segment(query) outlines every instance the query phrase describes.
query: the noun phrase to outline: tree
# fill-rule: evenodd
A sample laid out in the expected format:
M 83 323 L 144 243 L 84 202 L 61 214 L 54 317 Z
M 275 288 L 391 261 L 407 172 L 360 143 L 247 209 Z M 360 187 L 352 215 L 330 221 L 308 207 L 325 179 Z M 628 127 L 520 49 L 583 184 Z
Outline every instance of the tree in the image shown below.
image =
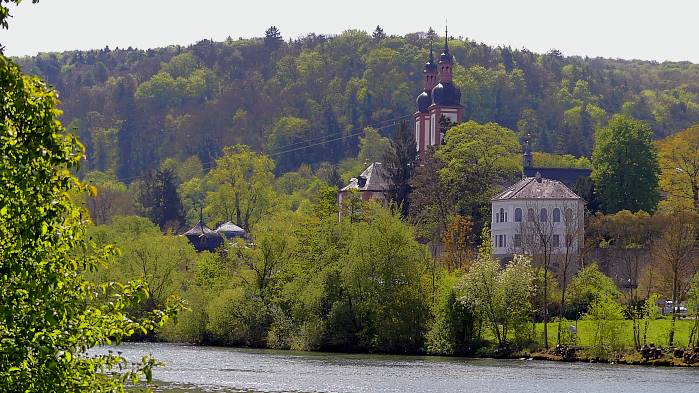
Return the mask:
M 589 311 L 585 314 L 585 318 L 594 322 L 594 331 L 593 344 L 591 348 L 591 353 L 594 358 L 608 360 L 621 346 L 621 322 L 624 318 L 623 309 L 614 298 L 607 296 L 601 296 L 592 302 Z
M 274 176 L 274 162 L 267 156 L 253 152 L 245 145 L 236 145 L 238 146 L 225 148 L 223 156 L 216 161 L 216 165 L 207 176 L 207 182 L 211 190 L 206 197 L 206 212 L 216 221 L 231 221 L 242 228 L 249 232 L 256 223 L 274 208 L 275 194 L 272 187 Z
M 391 149 L 385 154 L 384 158 L 386 171 L 390 182 L 389 198 L 400 210 L 403 217 L 407 217 L 410 204 L 409 197 L 411 190 L 410 182 L 414 169 L 417 152 L 413 131 L 409 129 L 407 122 L 402 121 L 396 129 L 391 142 Z
M 456 215 L 453 217 L 446 231 L 442 237 L 442 241 L 444 248 L 441 258 L 444 267 L 448 270 L 461 270 L 466 268 L 468 261 L 472 260 L 474 246 L 476 241 L 473 231 L 473 224 L 469 218 Z
M 283 41 L 283 39 L 279 30 L 276 26 L 270 26 L 265 32 L 264 43 L 266 47 L 270 50 L 274 50 L 280 46 Z
M 577 319 L 579 315 L 587 312 L 594 301 L 599 299 L 608 297 L 617 300 L 621 295 L 619 290 L 613 280 L 600 271 L 597 264 L 589 264 L 579 270 L 573 278 L 568 289 L 570 296 L 568 314 Z
M 143 374 L 150 379 L 153 362 L 149 361 L 134 368 L 121 356 L 86 354 L 87 349 L 120 341 L 137 331 L 150 332 L 175 312 L 169 307 L 165 312 L 151 313 L 140 319 L 125 311 L 146 297 L 143 283 L 97 285 L 87 280 L 82 272 L 93 270 L 112 254 L 110 249 L 92 251 L 85 237 L 85 212 L 74 205 L 69 194 L 84 192 L 87 188 L 71 174 L 78 169 L 84 149 L 74 136 L 68 135 L 58 120 L 57 95 L 37 78 L 22 75 L 17 65 L 0 54 L 0 117 L 3 121 L 0 125 L 0 180 L 3 186 L 0 196 L 0 296 L 0 337 L 0 392 L 86 391 L 122 391 L 125 379 Z M 8 8 L 0 4 L 0 25 L 7 27 Z
M 533 289 L 534 274 L 528 257 L 517 254 L 504 270 L 500 271 L 500 263 L 484 252 L 490 246 L 481 248 L 477 259 L 463 278 L 460 285 L 461 301 L 469 307 L 471 311 L 485 322 L 497 340 L 499 348 L 507 348 L 511 342 L 509 338 L 512 332 L 520 345 L 526 336 L 527 327 L 529 323 L 532 307 L 529 299 Z M 489 237 L 485 236 L 483 241 L 490 241 Z
M 351 321 L 347 321 L 354 329 L 358 347 L 364 350 L 406 353 L 413 353 L 421 349 L 429 313 L 427 293 L 426 271 L 429 258 L 424 247 L 415 242 L 413 231 L 401 221 L 399 216 L 388 211 L 374 202 L 368 202 L 364 206 L 366 220 L 353 223 L 347 243 L 346 253 L 340 256 L 341 268 L 341 281 L 345 295 L 343 302 L 350 310 Z
M 86 205 L 93 223 L 98 224 L 104 224 L 109 223 L 114 216 L 132 214 L 132 201 L 125 185 L 112 177 L 98 172 L 90 172 L 86 177 L 85 181 L 93 187 L 94 187 L 93 194 L 86 197 Z
M 177 231 L 184 223 L 184 212 L 181 199 L 178 190 L 178 180 L 173 170 L 169 169 L 150 171 L 141 181 L 137 198 L 144 211 L 146 216 L 163 230 L 171 229 Z
M 656 150 L 651 141 L 652 131 L 645 123 L 618 114 L 610 120 L 607 126 L 597 131 L 595 145 L 593 153 L 593 168 L 592 177 L 595 183 L 595 189 L 600 199 L 603 212 L 611 213 L 626 209 L 632 211 L 644 210 L 652 213 L 656 208 L 659 199 L 658 182 L 660 171 Z
M 699 214 L 699 124 L 689 128 L 657 142 L 660 166 L 662 170 L 660 181 L 661 188 L 669 197 L 660 204 L 669 205 L 673 208 L 692 208 Z
M 444 168 L 444 164 L 435 153 L 435 149 L 430 147 L 419 157 L 411 180 L 410 209 L 410 220 L 415 224 L 418 237 L 423 242 L 429 241 L 434 244 L 439 242 L 447 229 L 454 206 L 451 199 L 453 196 L 449 191 L 445 182 L 441 180 L 439 173 Z
M 390 150 L 391 148 L 391 142 L 390 138 L 382 137 L 376 129 L 370 127 L 364 128 L 364 136 L 360 138 L 359 144 L 360 146 L 360 150 L 357 159 L 362 163 L 366 165 L 376 162 L 381 162 Z
M 554 237 L 556 230 L 556 224 L 553 219 L 549 214 L 546 208 L 542 207 L 540 202 L 537 201 L 526 204 L 525 209 L 527 211 L 526 218 L 521 221 L 519 230 L 521 246 L 522 250 L 527 254 L 532 255 L 536 264 L 542 267 L 543 293 L 542 305 L 543 321 L 544 347 L 549 348 L 548 336 L 549 304 L 549 271 L 552 266 L 551 260 L 557 247 L 554 243 Z M 563 207 L 563 211 L 568 210 Z
M 670 293 L 673 304 L 671 325 L 668 342 L 671 347 L 674 343 L 675 323 L 677 316 L 677 307 L 689 289 L 689 282 L 699 266 L 697 262 L 696 247 L 696 225 L 698 221 L 698 217 L 685 211 L 663 215 L 659 214 L 654 217 L 659 220 L 662 228 L 661 235 L 653 241 L 651 252 L 654 257 L 661 273 L 661 278 Z
M 494 123 L 480 124 L 470 121 L 451 128 L 445 137 L 445 142 L 437 151 L 437 155 L 445 165 L 439 172 L 440 181 L 444 182 L 448 191 L 455 202 L 457 212 L 461 215 L 471 217 L 477 229 L 481 228 L 489 214 L 490 200 L 499 185 L 512 182 L 521 172 L 521 148 L 514 132 Z
M 168 299 L 179 292 L 184 281 L 182 273 L 195 268 L 196 253 L 185 237 L 169 234 L 163 235 L 157 225 L 142 217 L 132 216 L 115 217 L 111 225 L 98 225 L 89 229 L 90 236 L 98 242 L 100 246 L 105 246 L 111 243 L 119 248 L 120 254 L 112 265 L 103 268 L 93 273 L 100 282 L 142 280 L 147 283 L 148 298 L 138 308 L 142 313 L 165 307 Z
M 376 41 L 380 41 L 386 38 L 386 35 L 383 30 L 378 24 L 372 34 L 372 38 Z

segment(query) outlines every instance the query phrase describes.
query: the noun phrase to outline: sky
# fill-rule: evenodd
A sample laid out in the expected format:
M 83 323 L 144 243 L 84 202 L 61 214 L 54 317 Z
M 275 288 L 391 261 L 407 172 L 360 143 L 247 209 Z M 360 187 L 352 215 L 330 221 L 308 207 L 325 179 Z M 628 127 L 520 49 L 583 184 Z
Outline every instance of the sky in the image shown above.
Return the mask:
M 296 0 L 292 1 L 274 0 L 195 0 L 41 0 L 37 5 L 26 0 L 18 7 L 13 7 L 9 30 L 0 30 L 0 43 L 6 47 L 5 54 L 12 56 L 34 55 L 40 52 L 121 47 L 150 48 L 174 44 L 187 45 L 206 38 L 221 41 L 229 36 L 234 38 L 262 36 L 269 26 L 276 25 L 285 39 L 298 37 L 312 32 L 318 34 L 336 34 L 348 29 L 359 29 L 371 32 L 379 24 L 387 34 L 402 34 L 427 30 L 430 26 L 439 32 L 443 30 L 447 19 L 450 36 L 463 37 L 495 46 L 504 45 L 541 53 L 556 48 L 566 55 L 664 61 L 691 61 L 699 64 L 699 49 L 696 17 L 699 13 L 699 2 L 692 0 L 506 0 L 426 0 L 422 1 L 368 0 Z

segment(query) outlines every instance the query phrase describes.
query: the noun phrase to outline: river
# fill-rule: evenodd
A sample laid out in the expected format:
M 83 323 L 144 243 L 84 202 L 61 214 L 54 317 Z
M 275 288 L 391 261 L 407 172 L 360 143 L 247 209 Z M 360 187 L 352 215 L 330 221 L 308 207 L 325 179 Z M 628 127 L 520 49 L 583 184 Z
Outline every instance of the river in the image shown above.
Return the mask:
M 399 392 L 580 392 L 638 393 L 699 392 L 699 369 L 652 367 L 581 363 L 569 363 L 523 360 L 470 359 L 460 358 L 314 353 L 196 346 L 155 343 L 126 343 L 113 349 L 120 351 L 130 361 L 140 360 L 143 355 L 150 354 L 165 363 L 164 367 L 156 369 L 153 374 L 159 386 L 155 391 L 170 392 Z

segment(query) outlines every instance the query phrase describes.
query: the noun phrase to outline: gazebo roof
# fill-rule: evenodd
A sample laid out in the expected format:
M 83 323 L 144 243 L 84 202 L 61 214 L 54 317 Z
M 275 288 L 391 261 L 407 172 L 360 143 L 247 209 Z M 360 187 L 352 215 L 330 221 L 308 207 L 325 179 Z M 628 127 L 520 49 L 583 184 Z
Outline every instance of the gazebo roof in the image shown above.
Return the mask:
M 196 236 L 199 237 L 203 236 L 208 237 L 215 236 L 219 236 L 218 233 L 205 226 L 203 220 L 199 220 L 195 226 L 188 231 L 183 234 L 188 237 L 192 237 Z
M 216 228 L 215 232 L 220 233 L 236 233 L 245 234 L 245 230 L 229 221 L 228 221 L 218 226 L 220 227 Z

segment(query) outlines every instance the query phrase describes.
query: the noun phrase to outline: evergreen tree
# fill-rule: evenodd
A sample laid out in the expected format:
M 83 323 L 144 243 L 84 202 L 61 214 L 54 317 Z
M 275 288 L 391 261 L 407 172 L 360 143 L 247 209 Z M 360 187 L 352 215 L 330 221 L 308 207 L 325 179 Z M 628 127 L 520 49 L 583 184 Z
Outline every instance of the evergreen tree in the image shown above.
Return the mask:
M 660 197 L 658 184 L 660 171 L 656 149 L 652 143 L 652 131 L 645 123 L 622 115 L 617 115 L 610 120 L 607 126 L 598 130 L 596 134 L 596 141 L 593 153 L 593 168 L 592 177 L 595 183 L 595 191 L 600 200 L 602 210 L 606 213 L 612 213 L 622 210 L 654 212 Z
M 400 208 L 402 216 L 406 217 L 409 211 L 409 195 L 411 191 L 410 181 L 414 168 L 415 161 L 417 157 L 416 145 L 413 133 L 407 122 L 402 121 L 396 129 L 391 141 L 391 149 L 385 154 L 384 158 L 386 170 L 391 183 L 390 196 L 391 201 L 395 202 Z
M 279 30 L 276 26 L 270 26 L 265 32 L 264 42 L 265 46 L 270 50 L 275 50 L 280 46 L 283 41 L 283 39 Z
M 138 198 L 146 216 L 163 230 L 169 229 L 178 230 L 184 223 L 184 211 L 181 199 L 178 192 L 178 180 L 173 170 L 169 168 L 150 172 L 140 181 L 140 191 Z
M 386 34 L 385 34 L 383 29 L 378 25 L 377 25 L 373 33 L 372 34 L 372 38 L 376 41 L 380 41 L 386 38 Z

